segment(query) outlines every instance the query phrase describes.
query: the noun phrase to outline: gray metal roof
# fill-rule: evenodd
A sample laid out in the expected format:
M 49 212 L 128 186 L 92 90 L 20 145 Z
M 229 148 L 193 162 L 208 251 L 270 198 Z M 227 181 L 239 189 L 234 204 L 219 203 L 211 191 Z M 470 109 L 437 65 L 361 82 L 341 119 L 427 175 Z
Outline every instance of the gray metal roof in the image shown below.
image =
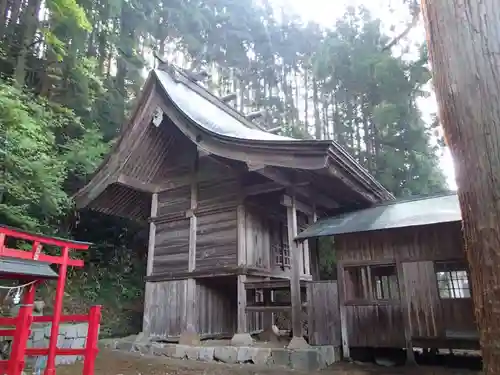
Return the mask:
M 394 202 L 340 215 L 335 217 L 327 218 L 321 220 L 311 225 L 297 236 L 296 239 L 301 239 L 350 233 L 372 231 L 384 229 L 407 227 L 439 223 L 461 221 L 462 217 L 457 194 L 451 194 Z
M 179 81 L 175 81 L 168 73 L 158 69 L 157 68 L 154 72 L 166 93 L 178 108 L 182 112 L 197 124 L 209 131 L 225 136 L 248 140 L 264 140 L 275 141 L 277 140 L 292 141 L 296 139 L 270 133 L 262 130 L 254 129 L 250 128 L 234 116 L 208 100 L 198 93 L 192 90 L 185 84 Z
M 58 274 L 53 270 L 51 268 L 49 264 L 32 260 L 27 260 L 12 258 L 0 257 L 0 274 L 15 275 L 31 276 L 35 278 L 54 279 L 58 277 Z

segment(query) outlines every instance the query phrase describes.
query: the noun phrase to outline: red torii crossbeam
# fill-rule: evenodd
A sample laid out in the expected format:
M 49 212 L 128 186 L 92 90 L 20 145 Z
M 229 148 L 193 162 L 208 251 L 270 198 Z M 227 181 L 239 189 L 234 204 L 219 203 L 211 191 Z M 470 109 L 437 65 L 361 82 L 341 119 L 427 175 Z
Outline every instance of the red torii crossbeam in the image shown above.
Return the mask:
M 24 356 L 47 356 L 47 362 L 44 375 L 56 375 L 55 361 L 56 355 L 73 355 L 84 356 L 83 375 L 93 375 L 95 359 L 98 352 L 97 346 L 99 327 L 101 316 L 101 306 L 92 306 L 88 315 L 62 315 L 63 300 L 68 266 L 83 267 L 84 261 L 70 258 L 70 250 L 86 251 L 91 243 L 73 241 L 31 233 L 0 225 L 0 259 L 14 258 L 29 261 L 33 261 L 59 265 L 56 294 L 53 307 L 53 316 L 33 316 L 33 306 L 36 288 L 43 278 L 11 272 L 7 275 L 0 273 L 1 278 L 28 280 L 32 281 L 23 295 L 23 300 L 17 317 L 11 318 L 0 318 L 0 325 L 7 326 L 15 326 L 15 329 L 5 330 L 0 330 L 0 335 L 13 337 L 10 359 L 0 362 L 0 374 L 21 375 L 25 365 Z M 81 349 L 75 349 L 57 348 L 57 342 L 60 324 L 66 322 L 88 322 L 88 333 L 85 348 Z M 26 348 L 32 322 L 37 323 L 51 323 L 51 335 L 48 348 Z M 8 240 L 22 240 L 32 242 L 31 250 L 21 250 L 7 247 Z M 53 246 L 61 249 L 61 255 L 50 255 L 43 253 L 43 246 Z

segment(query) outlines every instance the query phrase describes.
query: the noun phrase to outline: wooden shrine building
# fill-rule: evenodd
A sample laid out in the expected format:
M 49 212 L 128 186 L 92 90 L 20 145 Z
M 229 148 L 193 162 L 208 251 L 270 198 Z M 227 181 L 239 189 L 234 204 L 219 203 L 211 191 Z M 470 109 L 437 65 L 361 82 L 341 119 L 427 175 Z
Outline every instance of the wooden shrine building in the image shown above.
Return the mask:
M 258 322 L 254 315 L 291 309 L 294 338 L 302 339 L 301 312 L 303 301 L 300 285 L 318 277 L 317 253 L 305 243 L 297 247 L 293 240 L 300 230 L 320 217 L 366 207 L 394 198 L 336 142 L 299 140 L 273 134 L 262 129 L 232 107 L 227 101 L 213 96 L 184 71 L 162 63 L 159 68 L 149 74 L 137 107 L 130 120 L 123 128 L 116 144 L 90 181 L 75 197 L 78 206 L 150 224 L 143 330 L 145 335 L 164 340 L 196 341 L 198 337 L 226 335 L 245 341 Z M 291 302 L 284 306 L 269 300 L 267 291 L 285 283 L 291 294 Z M 261 295 L 260 300 L 247 298 L 247 294 L 255 296 Z
M 413 347 L 432 349 L 479 349 L 479 339 L 474 312 L 462 234 L 461 213 L 457 194 L 439 196 L 387 203 L 319 221 L 308 228 L 297 237 L 301 240 L 333 235 L 338 269 L 341 325 L 344 356 L 349 356 L 349 347 L 376 347 L 407 348 L 408 357 L 413 358 Z

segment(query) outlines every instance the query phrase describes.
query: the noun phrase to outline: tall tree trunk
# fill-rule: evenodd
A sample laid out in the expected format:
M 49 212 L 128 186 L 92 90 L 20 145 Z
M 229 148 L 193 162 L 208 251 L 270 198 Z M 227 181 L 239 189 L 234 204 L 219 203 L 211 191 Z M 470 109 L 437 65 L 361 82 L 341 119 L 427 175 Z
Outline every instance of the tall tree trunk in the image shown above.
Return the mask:
M 315 132 L 315 139 L 321 139 L 321 124 L 319 110 L 318 104 L 319 100 L 318 95 L 318 86 L 316 78 L 313 77 L 313 102 L 314 110 Z
M 33 42 L 38 24 L 38 18 L 37 18 L 40 8 L 41 0 L 29 0 L 22 18 L 22 29 L 20 39 L 20 50 L 17 57 L 14 75 L 14 80 L 18 87 L 24 86 L 26 75 L 26 67 L 29 49 L 29 47 Z
M 304 82 L 304 107 L 305 105 L 304 112 L 304 127 L 307 134 L 309 134 L 309 123 L 308 119 L 309 115 L 309 94 L 308 73 L 308 68 L 306 65 L 304 68 L 304 76 L 303 74 Z
M 467 255 L 470 266 L 476 317 L 479 326 L 485 375 L 500 375 L 500 255 L 500 63 L 500 14 L 497 0 L 470 1 L 466 0 L 423 0 L 422 7 L 428 37 L 430 58 L 433 68 L 435 90 L 439 105 L 441 119 L 449 146 L 455 161 L 459 198 L 463 216 L 464 235 Z

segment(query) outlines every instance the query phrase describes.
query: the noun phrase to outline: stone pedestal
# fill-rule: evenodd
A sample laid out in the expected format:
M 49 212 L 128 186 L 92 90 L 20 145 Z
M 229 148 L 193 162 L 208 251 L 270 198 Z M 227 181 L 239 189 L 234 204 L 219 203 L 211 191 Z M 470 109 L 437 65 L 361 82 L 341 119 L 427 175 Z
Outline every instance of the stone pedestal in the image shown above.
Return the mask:
M 248 346 L 253 345 L 254 341 L 250 334 L 248 333 L 236 333 L 231 340 L 231 345 L 238 346 Z
M 298 337 L 294 336 L 287 347 L 289 349 L 295 350 L 296 349 L 306 349 L 310 348 L 310 346 L 303 337 Z

